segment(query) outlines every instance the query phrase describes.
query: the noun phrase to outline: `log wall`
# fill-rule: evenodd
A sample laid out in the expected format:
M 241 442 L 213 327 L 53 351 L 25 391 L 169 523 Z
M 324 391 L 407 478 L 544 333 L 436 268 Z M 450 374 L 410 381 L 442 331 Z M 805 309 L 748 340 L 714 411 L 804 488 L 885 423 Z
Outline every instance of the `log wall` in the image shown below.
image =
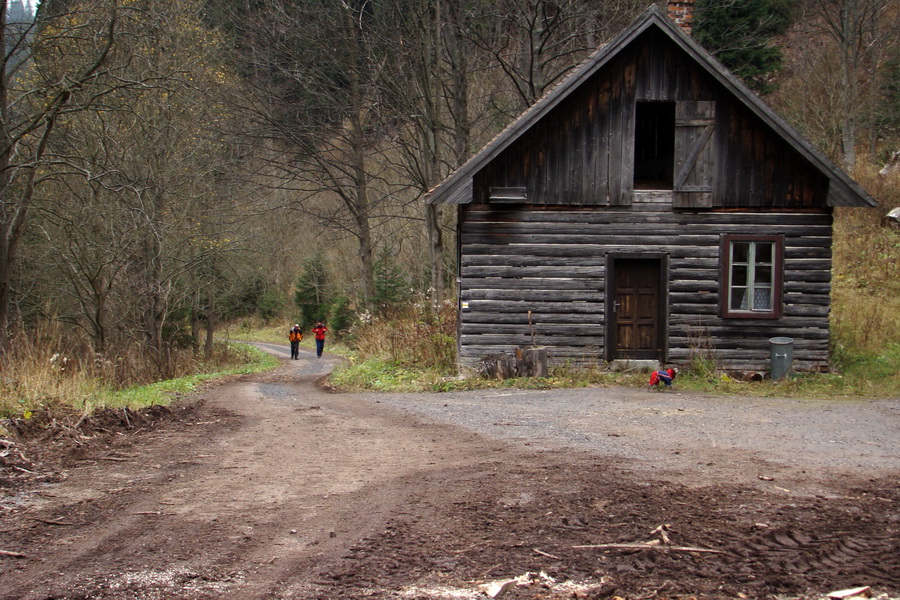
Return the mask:
M 678 212 L 656 195 L 650 202 L 637 201 L 630 207 L 541 207 L 477 204 L 461 206 L 459 218 L 460 277 L 459 284 L 460 315 L 459 362 L 472 367 L 484 356 L 535 343 L 549 348 L 551 364 L 597 362 L 604 356 L 606 271 L 607 252 L 668 255 L 668 359 L 673 364 L 685 364 L 698 349 L 707 347 L 722 367 L 744 370 L 765 370 L 769 363 L 769 337 L 781 336 L 794 337 L 794 367 L 799 370 L 818 368 L 828 363 L 831 252 L 831 214 L 827 212 Z M 718 317 L 720 235 L 727 234 L 785 235 L 783 316 L 777 320 L 725 319 Z M 532 311 L 532 329 L 528 323 L 528 311 Z

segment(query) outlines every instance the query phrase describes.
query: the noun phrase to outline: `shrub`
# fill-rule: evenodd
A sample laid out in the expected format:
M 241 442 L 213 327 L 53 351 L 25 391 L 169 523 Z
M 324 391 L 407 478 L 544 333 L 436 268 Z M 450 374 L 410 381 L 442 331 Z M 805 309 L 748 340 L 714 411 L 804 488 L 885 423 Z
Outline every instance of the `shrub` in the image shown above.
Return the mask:
M 455 306 L 447 304 L 435 314 L 429 310 L 425 301 L 394 311 L 387 315 L 371 317 L 360 322 L 354 329 L 355 347 L 361 360 L 379 358 L 402 366 L 436 369 L 441 372 L 452 373 L 456 368 L 456 325 Z

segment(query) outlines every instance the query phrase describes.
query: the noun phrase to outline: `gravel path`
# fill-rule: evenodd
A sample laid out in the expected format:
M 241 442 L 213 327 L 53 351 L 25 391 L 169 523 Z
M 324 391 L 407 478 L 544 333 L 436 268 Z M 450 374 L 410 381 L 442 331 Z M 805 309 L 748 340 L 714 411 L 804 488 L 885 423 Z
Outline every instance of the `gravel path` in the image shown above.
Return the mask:
M 831 479 L 842 476 L 885 475 L 900 474 L 900 399 L 863 401 L 835 400 L 826 401 L 705 395 L 613 387 L 563 390 L 500 390 L 439 394 L 360 394 L 359 400 L 382 403 L 493 437 L 519 441 L 539 449 L 572 449 L 616 457 L 640 466 L 701 483 L 724 479 L 767 485 L 777 475 L 783 484 L 794 483 L 792 474 L 808 479 L 811 472 L 819 474 L 819 485 L 809 491 L 820 494 Z

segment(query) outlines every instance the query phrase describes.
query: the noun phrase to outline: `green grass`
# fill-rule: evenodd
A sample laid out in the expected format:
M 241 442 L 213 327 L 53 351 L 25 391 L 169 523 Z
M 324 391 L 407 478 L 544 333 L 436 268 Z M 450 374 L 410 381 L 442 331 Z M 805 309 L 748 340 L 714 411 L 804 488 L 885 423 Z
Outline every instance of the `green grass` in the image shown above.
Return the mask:
M 226 376 L 248 374 L 270 370 L 279 366 L 280 362 L 277 358 L 252 346 L 241 345 L 238 351 L 246 354 L 249 362 L 233 368 L 207 373 L 202 373 L 130 388 L 118 391 L 109 391 L 93 397 L 86 397 L 82 408 L 86 413 L 103 408 L 118 408 L 125 407 L 134 410 L 154 405 L 166 405 L 181 396 L 196 391 L 201 384 L 207 381 L 220 379 Z
M 372 358 L 362 361 L 351 360 L 335 369 L 329 381 L 342 391 L 444 392 L 513 388 L 528 389 L 560 389 L 601 385 L 635 383 L 639 380 L 646 381 L 642 374 L 618 374 L 596 368 L 581 368 L 559 367 L 551 368 L 548 378 L 529 377 L 500 380 L 481 377 L 476 374 L 465 376 L 448 376 L 444 371 L 437 369 L 422 369 L 378 358 Z
M 884 354 L 844 356 L 841 373 L 800 373 L 776 382 L 769 380 L 745 382 L 733 379 L 710 364 L 693 365 L 680 371 L 677 380 L 677 389 L 682 392 L 765 397 L 810 398 L 883 398 L 900 397 L 900 344 L 892 344 Z M 644 387 L 648 380 L 650 371 L 612 372 L 599 368 L 554 367 L 547 378 L 513 378 L 501 381 L 476 376 L 450 377 L 430 369 L 419 369 L 375 358 L 363 361 L 349 361 L 335 370 L 330 379 L 331 383 L 343 391 L 410 392 L 443 392 L 511 388 L 534 389 L 560 389 L 597 386 Z
M 37 413 L 46 415 L 67 414 L 73 411 L 86 414 L 105 408 L 127 408 L 135 410 L 154 405 L 167 405 L 177 398 L 195 391 L 204 382 L 228 376 L 264 371 L 277 367 L 280 363 L 276 358 L 253 347 L 245 345 L 233 345 L 232 350 L 238 358 L 238 363 L 231 367 L 203 373 L 197 373 L 174 379 L 117 390 L 97 379 L 75 373 L 57 378 L 49 383 L 46 377 L 33 377 L 17 382 L 4 381 L 0 406 L 0 417 L 30 420 Z M 0 433 L 5 433 L 1 425 Z

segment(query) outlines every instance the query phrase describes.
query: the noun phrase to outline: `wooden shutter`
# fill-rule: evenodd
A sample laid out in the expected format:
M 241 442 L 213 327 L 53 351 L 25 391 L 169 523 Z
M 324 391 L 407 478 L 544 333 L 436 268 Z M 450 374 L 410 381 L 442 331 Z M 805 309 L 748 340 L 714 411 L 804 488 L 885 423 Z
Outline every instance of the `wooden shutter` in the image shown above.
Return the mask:
M 713 180 L 715 173 L 714 131 L 715 121 L 715 103 L 711 101 L 677 102 L 675 125 L 674 192 L 673 204 L 674 208 L 710 208 L 713 204 Z
M 613 95 L 609 109 L 610 119 L 609 152 L 608 174 L 609 178 L 609 206 L 630 206 L 632 202 L 634 183 L 634 170 L 635 102 L 624 101 L 622 94 Z

